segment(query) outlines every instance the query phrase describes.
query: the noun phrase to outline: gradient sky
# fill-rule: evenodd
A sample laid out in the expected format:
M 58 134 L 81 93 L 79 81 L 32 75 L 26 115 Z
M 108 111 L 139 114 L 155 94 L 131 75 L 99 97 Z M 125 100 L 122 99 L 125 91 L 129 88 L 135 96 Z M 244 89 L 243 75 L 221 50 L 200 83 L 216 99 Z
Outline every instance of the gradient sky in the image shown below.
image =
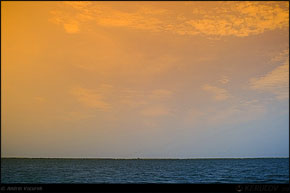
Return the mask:
M 1 117 L 2 157 L 38 157 L 155 158 L 263 157 L 289 157 L 289 2 L 280 2 L 275 2 L 1 2 L 1 70 L 2 112 Z

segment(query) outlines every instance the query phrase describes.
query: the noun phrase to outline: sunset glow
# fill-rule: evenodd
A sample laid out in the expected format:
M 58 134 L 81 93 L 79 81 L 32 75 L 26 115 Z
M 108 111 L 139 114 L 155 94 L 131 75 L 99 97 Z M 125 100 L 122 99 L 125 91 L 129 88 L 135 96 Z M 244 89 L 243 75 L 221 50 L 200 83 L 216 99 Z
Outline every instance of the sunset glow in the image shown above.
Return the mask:
M 210 2 L 96 2 L 92 1 L 76 2 L 19 2 L 1 2 L 1 73 L 1 101 L 1 132 L 2 140 L 1 149 L 3 157 L 35 157 L 152 158 L 246 157 L 289 157 L 289 1 L 251 2 Z

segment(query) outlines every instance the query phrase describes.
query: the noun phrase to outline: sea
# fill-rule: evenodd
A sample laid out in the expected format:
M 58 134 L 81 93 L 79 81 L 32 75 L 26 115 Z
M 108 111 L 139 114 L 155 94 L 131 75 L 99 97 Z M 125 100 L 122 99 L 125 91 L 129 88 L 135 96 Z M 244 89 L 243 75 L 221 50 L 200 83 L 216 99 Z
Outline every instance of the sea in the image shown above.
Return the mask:
M 289 158 L 266 158 L 234 159 L 77 159 L 43 158 L 39 159 L 31 158 L 1 158 L 1 183 L 51 184 L 62 183 L 76 183 L 101 184 L 105 183 L 122 184 L 164 183 L 169 184 L 214 184 L 221 183 L 228 184 L 232 183 L 237 184 L 250 184 L 254 183 L 263 184 L 282 184 L 289 183 Z

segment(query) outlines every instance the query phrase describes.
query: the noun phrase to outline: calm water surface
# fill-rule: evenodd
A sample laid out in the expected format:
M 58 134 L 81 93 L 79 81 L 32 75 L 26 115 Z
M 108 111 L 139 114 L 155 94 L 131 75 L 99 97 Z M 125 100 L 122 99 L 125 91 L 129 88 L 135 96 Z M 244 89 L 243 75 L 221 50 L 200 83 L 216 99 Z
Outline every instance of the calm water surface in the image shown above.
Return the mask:
M 4 183 L 289 183 L 289 158 L 257 159 L 194 159 L 176 160 L 172 159 L 168 160 L 164 159 L 156 160 L 152 159 L 144 160 L 140 159 L 136 160 L 92 159 L 23 159 L 1 158 L 1 182 Z

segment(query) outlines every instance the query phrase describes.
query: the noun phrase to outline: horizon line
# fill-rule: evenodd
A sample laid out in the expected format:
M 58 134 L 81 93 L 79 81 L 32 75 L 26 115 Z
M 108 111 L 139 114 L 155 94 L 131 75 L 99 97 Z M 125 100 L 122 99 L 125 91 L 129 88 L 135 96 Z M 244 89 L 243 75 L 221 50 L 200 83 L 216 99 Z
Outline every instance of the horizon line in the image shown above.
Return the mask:
M 89 157 L 85 158 L 75 157 L 1 157 L 1 159 L 86 159 L 111 160 L 180 160 L 199 159 L 279 159 L 284 158 L 282 159 L 288 158 L 289 160 L 289 156 L 287 157 L 223 157 L 201 158 L 142 158 L 138 157 L 130 158 L 97 158 Z

